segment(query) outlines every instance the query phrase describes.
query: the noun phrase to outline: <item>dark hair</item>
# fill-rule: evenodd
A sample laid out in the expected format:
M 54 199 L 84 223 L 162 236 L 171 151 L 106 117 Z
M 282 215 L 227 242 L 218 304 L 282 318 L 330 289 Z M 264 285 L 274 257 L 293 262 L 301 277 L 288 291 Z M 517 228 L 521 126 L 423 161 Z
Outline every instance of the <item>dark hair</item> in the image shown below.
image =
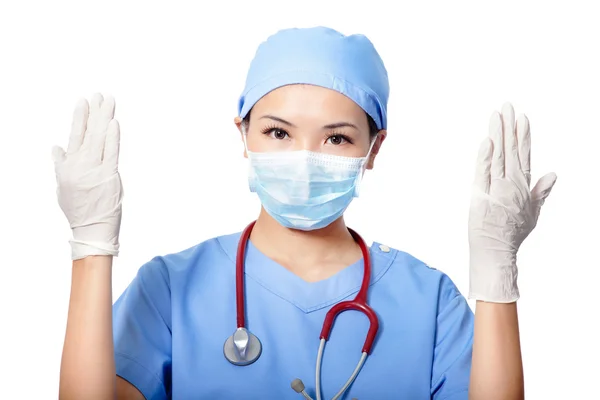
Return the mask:
M 368 122 L 370 138 L 372 140 L 376 137 L 379 131 L 379 130 L 374 120 L 369 114 L 365 112 Z M 243 119 L 242 123 L 246 128 L 249 126 L 250 120 L 251 110 L 250 110 Z

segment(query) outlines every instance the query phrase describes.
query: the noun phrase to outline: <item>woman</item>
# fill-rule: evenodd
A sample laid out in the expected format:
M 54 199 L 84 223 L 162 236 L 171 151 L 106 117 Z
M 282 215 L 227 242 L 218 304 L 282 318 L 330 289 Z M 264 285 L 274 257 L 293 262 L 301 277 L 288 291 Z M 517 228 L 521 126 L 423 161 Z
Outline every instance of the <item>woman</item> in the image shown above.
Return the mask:
M 529 124 L 524 116 L 516 121 L 509 103 L 491 117 L 490 136 L 483 142 L 479 156 L 469 226 L 471 252 L 470 297 L 478 300 L 475 317 L 450 278 L 407 254 L 378 243 L 363 249 L 361 238 L 346 228 L 342 214 L 359 190 L 364 169 L 371 169 L 386 136 L 388 88 L 387 72 L 373 45 L 362 35 L 345 36 L 328 28 L 282 30 L 261 44 L 250 67 L 236 120 L 250 165 L 249 186 L 259 197 L 263 206 L 255 224 L 240 233 L 218 237 L 178 253 L 155 258 L 141 267 L 137 276 L 111 309 L 111 259 L 118 254 L 122 191 L 118 170 L 119 125 L 114 118 L 114 100 L 97 95 L 77 106 L 68 150 L 54 149 L 59 202 L 72 227 L 73 282 L 61 371 L 60 392 L 61 399 L 259 399 L 336 398 L 336 394 L 359 399 L 523 399 L 523 379 L 516 306 L 518 300 L 516 254 L 520 244 L 535 226 L 540 208 L 557 178 L 549 173 L 529 192 Z M 365 265 L 370 265 L 367 301 L 375 312 L 369 319 L 355 311 L 340 313 L 330 336 L 320 334 L 327 312 L 336 304 L 354 298 L 361 287 Z M 245 270 L 237 283 L 245 292 L 236 300 L 236 262 L 240 259 Z M 364 341 L 379 324 L 372 348 Z M 325 342 L 329 338 L 322 358 L 317 356 Z

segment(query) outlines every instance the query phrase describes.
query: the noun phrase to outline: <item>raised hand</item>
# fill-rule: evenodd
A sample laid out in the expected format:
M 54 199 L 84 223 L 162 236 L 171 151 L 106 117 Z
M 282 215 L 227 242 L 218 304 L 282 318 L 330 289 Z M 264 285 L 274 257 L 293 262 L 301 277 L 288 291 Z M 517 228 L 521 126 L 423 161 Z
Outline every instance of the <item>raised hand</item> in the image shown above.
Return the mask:
M 521 115 L 515 123 L 514 108 L 507 102 L 502 108 L 502 113 L 494 112 L 490 119 L 489 136 L 481 144 L 477 162 L 475 179 L 471 202 L 468 227 L 470 251 L 470 283 L 469 298 L 490 302 L 507 303 L 516 301 L 520 296 L 517 284 L 517 251 L 525 239 L 536 226 L 542 205 L 550 193 L 557 178 L 556 174 L 550 173 L 542 177 L 530 191 L 531 170 L 530 163 L 531 142 L 529 121 L 525 115 Z
M 80 259 L 90 255 L 118 255 L 123 192 L 122 184 L 118 169 L 120 131 L 118 122 L 114 119 L 115 103 L 112 97 L 104 97 L 100 94 L 94 94 L 88 104 L 87 100 L 81 100 L 75 108 L 67 152 L 55 145 L 52 152 L 56 173 L 58 202 L 69 222 L 73 233 L 71 244 L 73 260 Z

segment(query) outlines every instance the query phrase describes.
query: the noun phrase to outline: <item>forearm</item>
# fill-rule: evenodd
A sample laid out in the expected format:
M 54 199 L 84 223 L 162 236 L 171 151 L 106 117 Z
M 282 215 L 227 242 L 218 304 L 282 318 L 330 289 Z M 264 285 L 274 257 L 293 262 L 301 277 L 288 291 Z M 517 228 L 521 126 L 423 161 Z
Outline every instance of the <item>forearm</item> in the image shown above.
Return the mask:
M 61 400 L 76 399 L 99 400 L 111 400 L 115 398 L 116 381 L 112 325 L 112 256 L 90 256 L 73 262 L 72 281 L 66 333 L 61 363 L 59 397 Z
M 472 364 L 469 396 L 469 400 L 519 400 L 524 398 L 524 383 L 516 302 L 505 304 L 477 301 L 476 307 Z

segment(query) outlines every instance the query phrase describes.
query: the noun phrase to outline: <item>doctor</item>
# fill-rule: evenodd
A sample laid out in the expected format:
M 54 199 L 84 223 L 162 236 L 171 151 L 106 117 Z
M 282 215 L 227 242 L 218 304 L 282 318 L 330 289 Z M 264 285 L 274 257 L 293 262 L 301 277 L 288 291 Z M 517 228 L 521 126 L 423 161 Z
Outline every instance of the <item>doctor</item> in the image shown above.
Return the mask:
M 493 114 L 478 157 L 469 219 L 470 265 L 470 297 L 477 300 L 475 316 L 450 278 L 406 253 L 377 242 L 367 249 L 359 234 L 345 226 L 343 212 L 358 194 L 365 169 L 371 169 L 386 137 L 389 86 L 386 69 L 371 42 L 363 35 L 345 36 L 329 28 L 280 30 L 260 45 L 250 67 L 235 120 L 249 163 L 249 184 L 263 204 L 255 224 L 241 221 L 244 231 L 211 239 L 188 249 L 149 260 L 112 307 L 111 274 L 113 257 L 118 255 L 123 192 L 118 169 L 120 127 L 114 117 L 115 100 L 97 94 L 76 106 L 68 149 L 54 148 L 58 201 L 72 228 L 72 287 L 60 379 L 60 399 L 280 399 L 321 398 L 466 400 L 523 399 L 523 378 L 516 302 L 519 297 L 516 259 L 519 246 L 535 227 L 541 208 L 557 177 L 548 173 L 530 190 L 530 130 L 526 116 L 516 119 L 510 103 Z M 330 310 L 342 302 L 357 299 L 359 309 L 338 313 L 330 335 L 321 330 Z M 219 187 L 206 188 L 206 195 L 219 196 Z M 372 347 L 364 339 L 372 333 Z

